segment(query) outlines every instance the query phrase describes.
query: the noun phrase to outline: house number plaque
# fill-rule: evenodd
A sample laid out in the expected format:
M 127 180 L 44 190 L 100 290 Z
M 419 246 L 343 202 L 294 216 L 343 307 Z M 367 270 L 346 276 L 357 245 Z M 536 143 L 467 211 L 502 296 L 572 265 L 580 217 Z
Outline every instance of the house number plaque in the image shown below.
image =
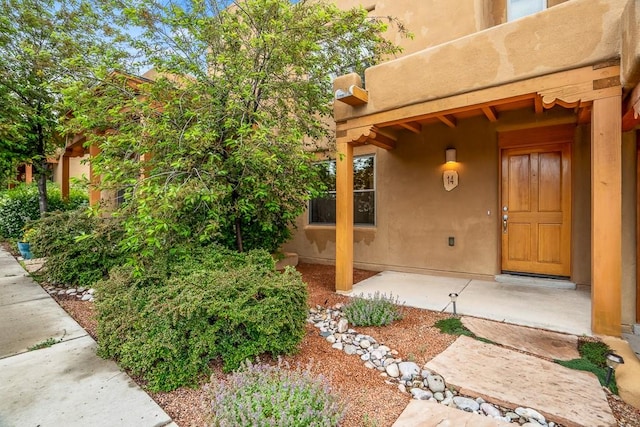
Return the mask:
M 444 187 L 446 191 L 450 191 L 457 187 L 458 185 L 458 175 L 457 171 L 453 170 L 448 170 L 443 172 L 443 179 Z

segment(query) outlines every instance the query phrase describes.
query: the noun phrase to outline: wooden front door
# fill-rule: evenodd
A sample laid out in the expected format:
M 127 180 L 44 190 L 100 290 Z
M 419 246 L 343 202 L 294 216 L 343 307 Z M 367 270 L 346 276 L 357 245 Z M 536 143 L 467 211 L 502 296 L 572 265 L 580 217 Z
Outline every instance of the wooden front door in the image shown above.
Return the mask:
M 506 272 L 528 273 L 542 275 L 571 276 L 571 144 L 567 143 L 548 144 L 535 147 L 504 148 L 501 152 L 501 169 L 502 185 L 501 193 L 502 270 Z

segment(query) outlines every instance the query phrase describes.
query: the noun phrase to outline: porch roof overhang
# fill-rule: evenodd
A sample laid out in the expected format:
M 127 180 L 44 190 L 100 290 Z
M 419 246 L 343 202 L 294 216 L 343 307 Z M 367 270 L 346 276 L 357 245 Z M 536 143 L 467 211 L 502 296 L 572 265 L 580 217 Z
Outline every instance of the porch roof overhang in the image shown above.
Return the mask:
M 640 0 L 574 0 L 519 20 L 501 25 L 370 68 L 365 73 L 367 88 L 365 102 L 355 104 L 336 101 L 334 107 L 337 137 L 356 145 L 371 144 L 387 149 L 394 148 L 397 132 L 404 129 L 418 134 L 424 126 L 439 122 L 454 128 L 460 119 L 481 115 L 494 122 L 506 111 L 528 108 L 539 114 L 556 105 L 575 110 L 575 122 L 587 123 L 591 118 L 590 109 L 593 100 L 623 94 L 623 124 L 626 131 L 640 123 L 640 91 L 634 89 L 640 81 Z M 335 79 L 334 90 L 348 91 L 351 87 L 362 87 L 359 75 L 351 74 Z
M 482 116 L 492 122 L 497 122 L 502 114 L 509 111 L 527 109 L 540 116 L 545 110 L 558 106 L 573 110 L 575 114 L 573 119 L 577 124 L 589 123 L 591 119 L 591 108 L 593 100 L 613 96 L 619 96 L 621 92 L 620 79 L 620 68 L 614 60 L 595 66 L 588 66 L 573 70 L 559 72 L 527 80 L 456 95 L 444 98 L 416 103 L 389 110 L 351 118 L 336 123 L 337 137 L 354 145 L 370 144 L 386 149 L 391 149 L 395 147 L 398 132 L 405 130 L 415 133 L 420 133 L 424 127 L 436 123 L 441 123 L 454 129 L 460 120 L 472 117 Z M 357 75 L 344 76 L 357 80 Z

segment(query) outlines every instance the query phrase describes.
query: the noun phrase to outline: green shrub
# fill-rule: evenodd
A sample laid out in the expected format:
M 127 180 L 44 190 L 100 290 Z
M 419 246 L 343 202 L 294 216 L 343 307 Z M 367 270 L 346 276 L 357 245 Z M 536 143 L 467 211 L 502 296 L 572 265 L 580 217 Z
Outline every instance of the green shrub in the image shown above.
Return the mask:
M 605 368 L 606 366 L 606 356 L 611 350 L 608 345 L 602 342 L 596 341 L 580 341 L 578 347 L 579 352 L 581 357 L 589 361 L 593 364 L 600 367 Z
M 399 320 L 403 317 L 398 297 L 394 301 L 392 293 L 389 297 L 377 291 L 372 297 L 370 293 L 367 299 L 362 295 L 352 298 L 350 302 L 346 304 L 343 310 L 350 323 L 356 326 L 381 326 L 390 324 L 395 320 Z
M 578 344 L 578 348 L 581 358 L 567 361 L 557 360 L 554 362 L 571 369 L 580 370 L 590 372 L 597 376 L 601 385 L 606 385 L 607 370 L 606 363 L 606 356 L 611 350 L 606 344 L 598 341 L 587 341 L 581 340 Z M 615 373 L 613 373 L 608 389 L 614 394 L 618 394 L 618 390 L 615 378 Z
M 39 279 L 65 286 L 81 286 L 88 287 L 107 276 L 110 269 L 118 265 L 124 264 L 126 259 L 119 247 L 119 243 L 123 235 L 123 230 L 118 218 L 99 218 L 90 216 L 86 208 L 80 208 L 72 211 L 48 213 L 41 219 L 29 223 L 31 237 L 30 248 L 35 257 L 48 257 L 44 268 L 34 275 Z
M 239 371 L 231 375 L 226 382 L 218 382 L 212 385 L 212 397 L 213 425 L 219 427 L 254 427 L 280 426 L 285 427 L 294 426 L 298 427 L 315 426 L 337 426 L 345 414 L 345 406 L 333 392 L 328 382 L 323 376 L 314 377 L 308 368 L 291 370 L 280 362 L 275 366 L 245 362 Z
M 289 269 L 282 273 L 275 272 L 273 259 L 266 251 L 254 251 L 242 254 L 216 247 L 194 249 L 190 254 L 185 251 L 175 251 L 181 255 L 164 258 L 142 275 L 136 275 L 130 267 L 115 268 L 108 279 L 97 284 L 99 354 L 104 357 L 115 358 L 122 366 L 145 378 L 151 390 L 170 390 L 181 386 L 194 384 L 201 375 L 208 372 L 208 364 L 212 359 L 221 358 L 226 372 L 238 368 L 243 361 L 264 353 L 285 354 L 295 350 L 305 334 L 307 289 L 296 270 Z
M 7 190 L 0 193 L 0 236 L 7 238 L 17 239 L 22 237 L 25 225 L 28 221 L 40 218 L 38 191 L 37 186 L 33 185 L 21 185 L 11 189 Z M 52 184 L 48 184 L 47 189 L 49 212 L 71 210 L 87 203 L 88 198 L 86 192 L 81 190 L 71 189 L 68 201 L 63 201 L 60 189 L 56 186 Z

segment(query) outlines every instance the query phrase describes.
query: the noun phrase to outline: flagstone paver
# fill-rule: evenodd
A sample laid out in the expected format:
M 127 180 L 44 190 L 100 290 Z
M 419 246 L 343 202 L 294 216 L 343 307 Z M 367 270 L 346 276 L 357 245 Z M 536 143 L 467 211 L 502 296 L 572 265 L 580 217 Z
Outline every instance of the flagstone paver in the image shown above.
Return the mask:
M 514 426 L 512 424 L 492 418 L 460 410 L 426 400 L 412 400 L 405 409 L 392 427 L 480 427 L 503 427 Z
M 461 320 L 464 326 L 473 332 L 477 336 L 485 338 L 503 345 L 547 358 L 558 360 L 569 360 L 576 359 L 580 357 L 577 347 L 577 336 L 513 325 L 472 317 L 463 317 Z
M 508 407 L 526 406 L 535 409 L 550 419 L 569 426 L 611 427 L 616 426 L 616 421 L 607 402 L 606 396 L 594 374 L 569 369 L 548 361 L 490 344 L 486 344 L 462 335 L 446 350 L 427 363 L 427 367 L 443 376 L 448 384 L 458 388 L 462 394 L 481 397 L 489 402 Z

